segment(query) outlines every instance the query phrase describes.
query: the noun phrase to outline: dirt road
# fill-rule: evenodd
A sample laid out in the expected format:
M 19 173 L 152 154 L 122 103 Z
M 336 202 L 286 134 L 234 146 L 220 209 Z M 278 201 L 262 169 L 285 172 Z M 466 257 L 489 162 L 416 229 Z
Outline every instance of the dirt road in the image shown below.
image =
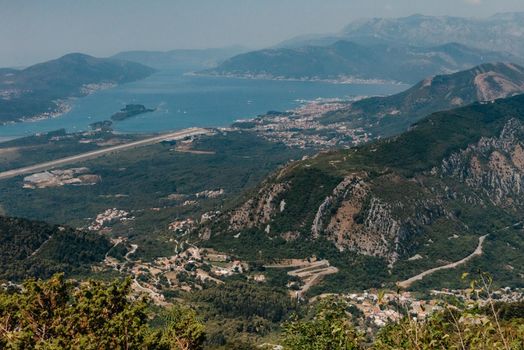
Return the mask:
M 488 235 L 484 235 L 479 238 L 479 242 L 477 247 L 473 253 L 461 260 L 442 266 L 430 269 L 423 272 L 413 277 L 401 282 L 397 282 L 397 286 L 404 289 L 408 288 L 415 282 L 421 280 L 425 277 L 438 271 L 447 269 L 451 269 L 466 263 L 474 257 L 482 255 L 483 250 L 482 250 L 485 239 Z

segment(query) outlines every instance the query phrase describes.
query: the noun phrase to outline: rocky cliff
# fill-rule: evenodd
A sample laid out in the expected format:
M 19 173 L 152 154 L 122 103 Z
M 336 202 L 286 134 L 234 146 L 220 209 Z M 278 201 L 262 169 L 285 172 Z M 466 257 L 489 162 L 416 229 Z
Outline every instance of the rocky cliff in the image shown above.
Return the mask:
M 524 124 L 518 119 L 512 118 L 507 122 L 499 135 L 494 137 L 483 137 L 476 143 L 470 145 L 465 149 L 455 153 L 443 160 L 441 168 L 441 176 L 453 177 L 477 191 L 484 194 L 495 205 L 507 208 L 520 208 L 524 203 L 523 193 L 524 175 Z
M 466 256 L 479 236 L 500 231 L 500 224 L 510 226 L 520 221 L 523 207 L 524 153 L 524 95 L 435 114 L 423 120 L 403 135 L 350 150 L 326 153 L 294 163 L 263 183 L 255 195 L 237 209 L 222 217 L 227 223 L 227 230 L 213 228 L 211 238 L 257 231 L 272 241 L 282 239 L 290 257 L 298 257 L 297 249 L 305 244 L 315 247 L 315 241 L 319 252 L 326 241 L 341 254 L 355 254 L 383 260 L 395 274 L 403 275 L 406 264 L 425 266 L 438 265 L 455 257 Z M 516 240 L 513 244 L 522 244 L 522 236 Z M 420 261 L 409 260 L 415 255 Z

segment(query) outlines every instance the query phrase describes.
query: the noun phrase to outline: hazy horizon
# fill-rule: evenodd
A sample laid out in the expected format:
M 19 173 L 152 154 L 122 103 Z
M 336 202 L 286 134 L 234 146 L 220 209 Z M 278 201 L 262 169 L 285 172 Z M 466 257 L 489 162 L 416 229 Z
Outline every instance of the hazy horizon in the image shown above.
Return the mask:
M 330 0 L 328 7 L 325 0 L 267 0 L 213 0 L 179 1 L 158 0 L 153 2 L 138 0 L 83 1 L 77 0 L 50 0 L 43 2 L 35 0 L 18 1 L 12 0 L 0 0 L 0 29 L 3 34 L 0 38 L 0 45 L 3 53 L 0 57 L 0 67 L 20 67 L 55 58 L 71 52 L 80 52 L 101 57 L 106 57 L 126 50 L 151 50 L 166 51 L 176 49 L 194 49 L 242 46 L 254 49 L 273 45 L 296 36 L 315 33 L 336 33 L 353 20 L 374 17 L 403 17 L 415 14 L 432 15 L 449 15 L 465 17 L 487 17 L 496 13 L 524 11 L 524 2 L 520 0 L 501 0 L 496 2 L 484 0 L 443 0 L 438 3 L 427 0 Z

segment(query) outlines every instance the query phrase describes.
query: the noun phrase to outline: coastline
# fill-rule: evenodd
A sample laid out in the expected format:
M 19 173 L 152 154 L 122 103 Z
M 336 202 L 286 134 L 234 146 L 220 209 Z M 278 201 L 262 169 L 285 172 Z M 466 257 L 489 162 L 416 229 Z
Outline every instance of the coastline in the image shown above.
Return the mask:
M 0 126 L 12 125 L 18 123 L 30 123 L 57 118 L 71 111 L 73 107 L 73 104 L 76 99 L 89 96 L 97 92 L 113 88 L 118 86 L 118 84 L 111 82 L 103 82 L 101 83 L 84 84 L 80 89 L 80 96 L 72 96 L 52 101 L 56 107 L 52 111 L 36 114 L 32 116 L 27 116 L 14 120 L 4 122 L 0 122 Z
M 293 109 L 305 103 L 323 100 L 328 96 L 326 100 L 351 100 L 356 97 L 382 95 L 394 92 L 401 88 L 394 86 L 381 88 L 382 84 L 374 85 L 355 85 L 327 84 L 320 82 L 316 84 L 302 83 L 284 83 L 277 80 L 261 83 L 251 80 L 238 81 L 213 77 L 218 81 L 193 78 L 189 77 L 184 79 L 181 73 L 163 75 L 157 80 L 161 83 L 176 81 L 189 82 L 199 88 L 203 84 L 210 87 L 215 95 L 225 98 L 241 111 L 237 113 L 231 111 L 231 107 L 227 103 L 225 109 L 214 105 L 220 104 L 214 99 L 210 99 L 207 93 L 194 92 L 194 86 L 190 85 L 189 89 L 168 86 L 165 92 L 167 97 L 157 98 L 151 98 L 144 93 L 124 90 L 125 95 L 130 94 L 131 98 L 121 102 L 140 103 L 153 106 L 161 103 L 168 104 L 169 108 L 163 107 L 162 111 L 166 116 L 153 116 L 153 122 L 143 126 L 139 119 L 114 128 L 120 132 L 135 134 L 156 132 L 194 125 L 216 127 L 228 127 L 239 119 L 253 118 L 272 110 L 280 111 Z M 78 97 L 67 101 L 72 107 L 72 111 L 63 110 L 59 113 L 54 113 L 52 119 L 50 115 L 40 115 L 36 118 L 26 119 L 27 123 L 22 122 L 8 123 L 0 130 L 0 136 L 20 138 L 37 133 L 57 130 L 64 127 L 68 132 L 88 131 L 88 125 L 97 120 L 96 113 L 97 108 L 84 107 L 81 102 L 82 98 Z M 236 90 L 244 87 L 249 89 L 244 101 L 233 100 L 230 96 L 230 89 Z M 205 108 L 202 108 L 194 102 L 193 96 L 203 100 Z M 207 104 L 214 107 L 212 113 L 207 111 Z M 184 98 L 179 103 L 174 100 L 180 96 Z M 185 114 L 185 110 L 190 110 L 191 116 Z M 102 103 L 108 104 L 107 100 L 102 99 Z M 282 91 L 278 95 L 273 91 Z M 228 90 L 223 90 L 223 85 Z M 186 98 L 187 93 L 191 98 Z M 217 113 L 215 107 L 219 108 Z M 259 92 L 260 87 L 264 88 Z
M 20 137 L 10 136 L 0 136 L 0 144 L 6 142 L 19 138 Z
M 386 84 L 391 85 L 409 85 L 405 83 L 397 81 L 380 79 L 365 79 L 348 76 L 341 76 L 337 78 L 302 77 L 298 78 L 279 76 L 275 76 L 268 74 L 218 74 L 194 72 L 188 72 L 183 75 L 200 77 L 223 78 L 241 79 L 250 80 L 280 81 L 299 82 L 309 82 L 316 83 L 314 82 L 322 83 L 346 85 L 356 84 L 365 85 L 382 85 Z

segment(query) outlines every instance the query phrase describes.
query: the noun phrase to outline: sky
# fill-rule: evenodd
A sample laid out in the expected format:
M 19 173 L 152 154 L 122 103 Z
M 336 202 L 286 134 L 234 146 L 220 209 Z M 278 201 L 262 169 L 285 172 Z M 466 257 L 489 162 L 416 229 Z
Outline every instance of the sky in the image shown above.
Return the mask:
M 0 0 L 0 67 L 20 67 L 58 57 L 69 52 L 81 52 L 101 57 L 106 57 L 125 50 L 168 50 L 180 48 L 202 48 L 240 45 L 252 48 L 266 47 L 298 35 L 313 33 L 333 33 L 339 31 L 352 20 L 373 17 L 397 17 L 415 14 L 484 17 L 500 12 L 524 11 L 524 0 Z

